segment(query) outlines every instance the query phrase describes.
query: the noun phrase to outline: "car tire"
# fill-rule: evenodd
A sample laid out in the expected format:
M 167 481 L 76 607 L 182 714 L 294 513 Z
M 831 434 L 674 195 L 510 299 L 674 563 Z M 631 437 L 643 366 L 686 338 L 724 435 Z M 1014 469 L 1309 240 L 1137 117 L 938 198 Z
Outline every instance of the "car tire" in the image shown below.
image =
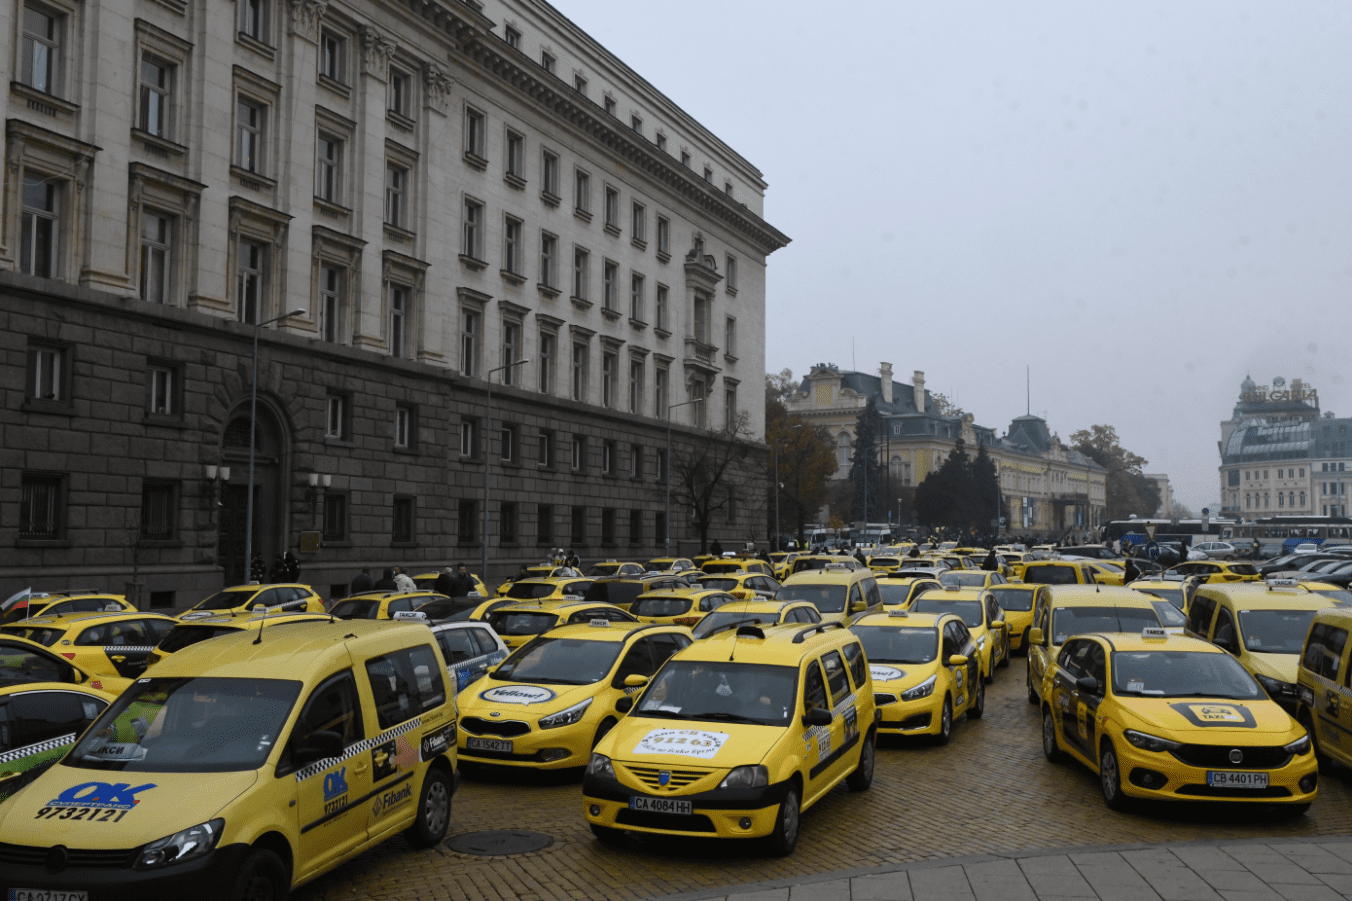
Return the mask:
M 593 750 L 605 736 L 615 725 L 616 721 L 608 717 L 600 723 L 591 745 Z
M 1050 763 L 1060 763 L 1064 758 L 1064 753 L 1060 750 L 1056 736 L 1055 722 L 1050 709 L 1046 708 L 1043 712 L 1042 723 L 1042 745 L 1044 756 Z
M 1027 697 L 1028 703 L 1036 705 L 1040 703 L 1040 696 L 1034 688 L 1031 673 L 1031 668 L 1028 668 L 1026 677 Z
M 623 830 L 611 827 L 603 826 L 596 824 L 590 824 L 590 828 L 597 840 L 604 845 L 612 847 L 622 846 L 625 841 L 625 834 Z
M 290 882 L 284 863 L 274 852 L 263 848 L 255 848 L 249 851 L 237 873 L 231 898 L 235 901 L 284 901 L 290 892 Z
M 969 720 L 982 718 L 984 712 L 984 708 L 986 696 L 985 686 L 979 683 L 974 694 L 974 699 L 965 714 Z
M 1106 805 L 1109 809 L 1120 812 L 1128 809 L 1130 804 L 1121 787 L 1121 776 L 1119 760 L 1110 741 L 1105 740 L 1101 747 L 1099 763 L 1100 764 L 1099 779 L 1101 791 Z
M 872 730 L 864 738 L 856 768 L 846 778 L 847 787 L 853 792 L 860 792 L 868 790 L 872 784 L 875 767 L 875 744 L 876 736 Z
M 940 732 L 934 736 L 934 743 L 941 746 L 948 744 L 951 739 L 953 723 L 953 707 L 951 697 L 946 696 L 941 713 Z
M 767 844 L 770 855 L 782 857 L 790 855 L 796 847 L 801 825 L 801 804 L 797 783 L 790 785 L 777 810 L 774 827 L 767 839 Z
M 1008 635 L 1006 632 L 1003 641 L 1003 653 L 1001 658 L 1000 667 L 1006 669 L 1010 666 L 1010 661 L 1011 653 Z
M 1319 770 L 1325 773 L 1330 772 L 1334 767 L 1333 761 L 1321 751 L 1314 728 L 1311 715 L 1306 708 L 1302 707 L 1298 712 L 1297 721 L 1307 731 Z
M 1021 642 L 1021 654 L 1026 658 L 1029 654 L 1029 643 L 1031 628 L 1030 626 L 1029 628 L 1024 630 Z
M 451 778 L 442 767 L 429 767 L 424 778 L 415 821 L 403 834 L 412 847 L 421 849 L 435 846 L 445 838 L 449 825 L 452 806 L 452 791 Z

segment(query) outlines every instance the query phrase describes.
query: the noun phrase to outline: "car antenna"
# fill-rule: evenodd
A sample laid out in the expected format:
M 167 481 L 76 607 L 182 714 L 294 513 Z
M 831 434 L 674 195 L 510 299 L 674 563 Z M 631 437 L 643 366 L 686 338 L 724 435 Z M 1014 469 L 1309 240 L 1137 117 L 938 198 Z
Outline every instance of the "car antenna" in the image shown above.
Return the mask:
M 253 644 L 261 644 L 264 625 L 266 617 L 266 607 L 260 604 L 253 607 L 253 612 L 260 614 L 259 633 Z
M 735 629 L 730 653 L 729 662 L 734 662 L 736 641 L 740 630 L 740 626 Z

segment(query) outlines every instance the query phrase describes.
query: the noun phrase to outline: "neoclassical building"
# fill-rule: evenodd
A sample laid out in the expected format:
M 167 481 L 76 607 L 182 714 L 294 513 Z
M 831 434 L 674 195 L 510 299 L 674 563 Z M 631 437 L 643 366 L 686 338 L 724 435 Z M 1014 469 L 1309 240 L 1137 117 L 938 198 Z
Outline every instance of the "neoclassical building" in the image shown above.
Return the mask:
M 831 364 L 814 364 L 787 404 L 790 411 L 833 436 L 837 449 L 836 479 L 847 478 L 853 455 L 857 417 L 872 396 L 888 427 L 879 450 L 891 487 L 913 487 L 941 466 L 961 438 L 972 455 L 983 445 L 997 467 L 1006 531 L 1057 536 L 1069 533 L 1082 537 L 1104 524 L 1106 471 L 1091 459 L 1063 444 L 1039 416 L 1017 416 L 1002 437 L 992 429 L 975 424 L 972 414 L 956 417 L 941 415 L 925 385 L 924 372 L 915 371 L 909 384 L 893 381 L 891 363 L 882 362 L 876 374 L 842 370 Z M 899 510 L 899 522 L 909 518 L 909 511 Z
M 754 166 L 544 0 L 224 0 L 18 0 L 0 9 L 12 45 L 0 251 L 0 311 L 5 393 L 0 490 L 0 596 L 22 587 L 145 585 L 142 602 L 178 607 L 244 575 L 246 543 L 271 561 L 288 549 L 301 556 L 302 579 L 334 593 L 363 566 L 427 567 L 489 555 L 491 578 L 560 544 L 587 556 L 640 557 L 687 546 L 686 514 L 663 503 L 668 439 L 679 452 L 734 419 L 762 439 L 766 258 L 789 239 L 762 218 L 766 182 Z M 764 518 L 753 502 L 730 505 L 728 533 L 755 534 Z

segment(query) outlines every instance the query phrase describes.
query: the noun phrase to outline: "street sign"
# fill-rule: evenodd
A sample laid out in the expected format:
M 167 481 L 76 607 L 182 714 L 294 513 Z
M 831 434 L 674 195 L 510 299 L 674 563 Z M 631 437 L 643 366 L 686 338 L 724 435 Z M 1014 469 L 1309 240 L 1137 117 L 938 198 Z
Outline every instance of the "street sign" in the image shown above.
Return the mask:
M 1145 531 L 1148 541 L 1153 542 L 1156 534 L 1157 524 L 1153 523 L 1146 523 L 1144 526 Z
M 1145 550 L 1147 557 L 1152 561 L 1156 561 L 1160 553 L 1160 547 L 1152 540 L 1147 543 Z

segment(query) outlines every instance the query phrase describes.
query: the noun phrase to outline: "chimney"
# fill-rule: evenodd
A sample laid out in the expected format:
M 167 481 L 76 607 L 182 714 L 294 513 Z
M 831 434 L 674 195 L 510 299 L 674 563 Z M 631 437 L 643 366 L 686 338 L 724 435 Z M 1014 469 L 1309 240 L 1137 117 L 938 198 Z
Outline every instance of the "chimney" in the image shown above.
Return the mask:
M 925 410 L 925 381 L 923 371 L 913 371 L 913 379 L 914 401 L 917 411 L 923 413 Z
M 881 393 L 882 401 L 887 404 L 893 403 L 893 393 L 892 364 L 883 361 L 880 365 Z

